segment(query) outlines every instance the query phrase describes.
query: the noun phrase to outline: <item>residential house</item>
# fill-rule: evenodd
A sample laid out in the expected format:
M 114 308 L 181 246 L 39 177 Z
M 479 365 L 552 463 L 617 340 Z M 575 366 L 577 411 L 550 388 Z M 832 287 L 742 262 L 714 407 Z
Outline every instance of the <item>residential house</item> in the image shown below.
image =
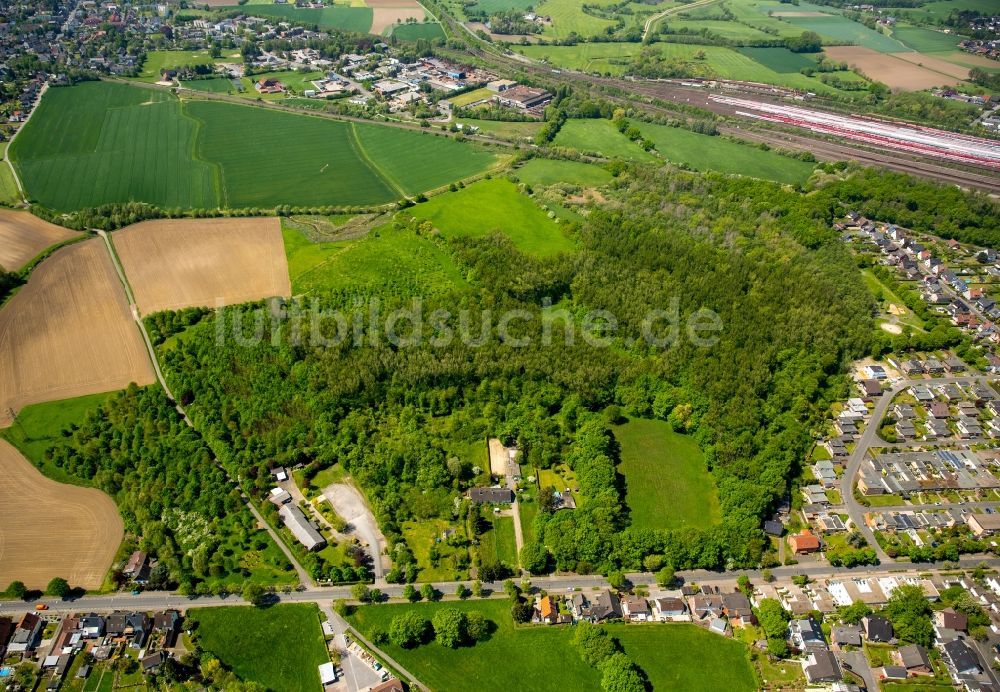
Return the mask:
M 794 554 L 803 554 L 815 552 L 820 549 L 820 542 L 818 537 L 813 534 L 807 529 L 803 529 L 800 533 L 792 535 L 788 539 L 788 543 Z
M 921 645 L 908 645 L 899 648 L 893 655 L 894 661 L 900 666 L 906 669 L 907 673 L 911 675 L 932 675 L 934 671 L 926 650 Z
M 826 648 L 826 642 L 820 624 L 811 617 L 803 619 L 793 620 L 789 623 L 789 637 L 793 646 L 800 651 L 804 651 L 815 648 Z
M 174 646 L 180 629 L 181 619 L 180 613 L 175 610 L 169 610 L 154 614 L 152 623 L 153 631 L 163 635 L 163 648 L 170 648 Z
M 659 621 L 669 620 L 683 616 L 688 612 L 684 602 L 682 599 L 674 597 L 663 597 L 651 599 L 653 619 Z
M 982 514 L 969 512 L 971 513 L 965 515 L 966 522 L 977 538 L 981 538 L 985 536 L 991 536 L 1000 531 L 1000 514 Z
M 551 624 L 557 623 L 559 619 L 559 614 L 558 605 L 554 597 L 546 596 L 538 599 L 535 608 L 535 622 L 543 622 Z
M 268 498 L 269 501 L 279 507 L 292 501 L 292 497 L 290 493 L 282 488 L 276 487 L 271 489 Z
M 963 613 L 958 612 L 949 607 L 934 613 L 934 618 L 935 624 L 939 627 L 950 629 L 957 631 L 967 631 L 968 625 L 968 617 Z
M 38 645 L 40 636 L 44 628 L 44 622 L 39 616 L 34 613 L 25 613 L 15 628 L 7 648 L 8 653 L 27 652 L 32 651 Z
M 80 618 L 79 623 L 79 627 L 83 638 L 90 639 L 100 638 L 104 635 L 105 625 L 105 619 L 97 614 L 91 613 Z
M 652 620 L 652 615 L 649 604 L 645 598 L 635 595 L 626 595 L 621 598 L 621 608 L 625 620 L 634 621 L 646 622 Z
M 169 654 L 164 650 L 161 649 L 140 659 L 140 666 L 143 673 L 155 673 L 160 667 L 169 658 Z
M 611 619 L 620 619 L 622 615 L 619 599 L 615 597 L 607 590 L 602 590 L 592 594 L 590 598 L 580 593 L 574 593 L 570 600 L 570 607 L 575 619 L 588 621 L 594 623 Z
M 809 683 L 832 682 L 841 681 L 842 675 L 839 664 L 833 653 L 827 649 L 818 648 L 809 652 L 808 658 L 803 663 L 804 672 Z
M 132 553 L 122 570 L 122 574 L 127 579 L 139 583 L 145 582 L 148 575 L 147 566 L 148 568 L 148 557 L 146 552 L 138 550 Z
M 10 617 L 0 617 L 0 660 L 2 660 L 6 652 L 7 645 L 14 633 L 15 629 L 15 625 L 13 621 Z
M 514 493 L 510 488 L 504 487 L 482 487 L 469 489 L 468 496 L 472 502 L 478 504 L 512 504 L 515 498 Z
M 955 673 L 961 675 L 979 674 L 984 671 L 977 656 L 971 648 L 967 645 L 963 639 L 957 638 L 947 642 L 943 646 L 944 651 Z
M 871 397 L 880 396 L 882 392 L 882 388 L 880 382 L 876 379 L 862 379 L 859 384 L 859 388 L 862 394 L 867 397 Z
M 864 367 L 863 371 L 866 377 L 870 379 L 881 380 L 887 379 L 887 374 L 883 365 L 873 364 Z
M 900 666 L 891 665 L 876 668 L 871 671 L 876 680 L 883 680 L 887 681 L 900 680 L 905 680 L 908 676 L 907 670 Z
M 714 594 L 697 594 L 690 597 L 688 601 L 688 607 L 692 617 L 701 620 L 722 617 L 724 608 L 722 597 Z
M 871 642 L 882 643 L 888 643 L 893 641 L 894 635 L 892 624 L 885 617 L 878 615 L 869 615 L 862 619 L 862 624 L 867 640 Z
M 860 627 L 856 625 L 834 625 L 831 630 L 831 642 L 836 645 L 841 646 L 849 645 L 850 646 L 860 647 L 862 643 L 861 635 L 862 631 Z
M 748 625 L 756 625 L 757 621 L 752 609 L 750 601 L 746 595 L 739 591 L 722 595 L 723 603 L 723 612 L 733 625 L 742 627 Z

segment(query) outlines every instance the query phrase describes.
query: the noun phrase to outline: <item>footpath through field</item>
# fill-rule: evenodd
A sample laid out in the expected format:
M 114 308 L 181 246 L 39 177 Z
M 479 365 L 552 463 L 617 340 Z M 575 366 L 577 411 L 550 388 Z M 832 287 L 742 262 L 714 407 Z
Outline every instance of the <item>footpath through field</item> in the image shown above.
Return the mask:
M 669 15 L 709 5 L 722 0 L 700 0 L 697 2 L 683 5 L 665 10 L 648 18 L 644 24 L 642 36 L 642 40 L 645 41 L 652 27 L 663 18 Z

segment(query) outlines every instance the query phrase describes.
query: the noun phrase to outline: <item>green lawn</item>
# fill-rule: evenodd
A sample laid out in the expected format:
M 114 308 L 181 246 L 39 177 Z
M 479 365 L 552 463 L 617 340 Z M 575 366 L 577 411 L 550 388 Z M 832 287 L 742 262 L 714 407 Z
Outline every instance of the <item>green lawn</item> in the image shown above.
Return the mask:
M 484 87 L 483 88 L 475 89 L 458 95 L 449 99 L 455 106 L 463 107 L 480 100 L 487 99 L 494 95 L 494 92 Z
M 198 641 L 203 649 L 216 655 L 223 664 L 244 680 L 257 682 L 269 689 L 293 692 L 314 692 L 319 686 L 318 666 L 329 660 L 321 628 L 318 608 L 312 604 L 278 605 L 264 609 L 248 607 L 197 608 L 188 611 L 188 619 L 196 621 Z
M 12 205 L 21 201 L 21 199 L 17 184 L 10 167 L 6 161 L 0 161 L 0 204 L 7 204 Z
M 88 82 L 78 86 L 50 89 L 20 137 L 15 141 L 11 153 L 31 197 L 49 207 L 64 211 L 108 203 L 142 200 L 166 207 L 192 208 L 357 205 L 382 204 L 475 174 L 496 163 L 496 156 L 480 146 L 422 132 L 274 111 L 247 105 L 202 101 L 181 101 L 167 92 L 110 82 Z
M 643 134 L 654 142 L 657 150 L 663 157 L 675 163 L 683 163 L 696 170 L 739 174 L 789 184 L 804 183 L 812 173 L 815 165 L 774 152 L 720 137 L 699 134 L 681 128 L 641 123 L 636 123 Z
M 495 232 L 506 235 L 517 248 L 525 253 L 543 256 L 572 251 L 574 247 L 574 241 L 527 196 L 519 192 L 514 184 L 502 177 L 477 182 L 462 189 L 433 197 L 427 202 L 406 210 L 415 217 L 429 219 L 445 238 L 460 236 L 483 236 Z
M 467 571 L 456 569 L 453 558 L 463 552 L 467 555 L 467 548 L 455 548 L 443 541 L 439 541 L 446 529 L 457 529 L 454 525 L 442 519 L 428 519 L 419 521 L 405 521 L 401 526 L 401 532 L 412 552 L 420 569 L 419 581 L 426 582 L 463 580 L 468 577 Z M 441 557 L 436 565 L 432 564 L 430 555 L 432 545 L 436 545 Z
M 614 434 L 621 448 L 621 462 L 619 469 L 626 481 L 626 502 L 631 512 L 632 525 L 641 528 L 674 528 L 684 526 L 701 526 L 718 521 L 721 515 L 713 479 L 706 469 L 704 457 L 693 438 L 673 432 L 667 422 L 655 420 L 636 419 L 614 427 Z
M 327 6 L 321 9 L 305 8 L 299 8 L 291 4 L 278 5 L 270 4 L 254 5 L 252 13 L 257 16 L 267 16 L 296 23 L 300 25 L 316 25 L 321 29 L 336 29 L 363 34 L 368 33 L 372 26 L 373 12 L 369 7 Z M 224 10 L 241 9 L 235 6 L 220 8 Z
M 512 689 L 538 692 L 600 689 L 600 673 L 582 660 L 570 642 L 574 628 L 568 626 L 513 626 L 507 600 L 469 601 L 459 602 L 367 606 L 359 608 L 348 618 L 364 635 L 376 628 L 386 630 L 397 613 L 411 610 L 430 620 L 438 609 L 452 607 L 465 611 L 480 611 L 498 627 L 489 640 L 470 648 L 447 649 L 433 642 L 407 650 L 386 643 L 385 652 L 434 690 L 467 690 L 471 679 L 480 692 L 506 692 Z M 722 690 L 733 691 L 754 689 L 754 678 L 747 659 L 746 648 L 738 642 L 714 635 L 693 625 L 676 624 L 624 625 L 607 625 L 609 633 L 621 641 L 626 654 L 646 672 L 654 690 Z
M 56 401 L 29 405 L 22 409 L 13 425 L 0 431 L 0 435 L 20 450 L 25 456 L 30 461 L 48 477 L 62 483 L 84 484 L 80 479 L 68 476 L 62 469 L 50 463 L 46 464 L 44 456 L 45 451 L 56 442 L 62 440 L 61 432 L 72 424 L 81 425 L 90 411 L 95 410 L 115 393 L 109 392 Z
M 861 270 L 862 277 L 867 287 L 874 297 L 881 303 L 885 303 L 884 309 L 887 313 L 889 304 L 903 311 L 898 315 L 900 323 L 912 326 L 918 329 L 924 329 L 924 322 L 907 307 L 904 301 L 899 296 L 883 283 L 869 270 Z
M 534 520 L 538 513 L 538 504 L 534 501 L 529 502 L 519 501 L 518 505 L 520 514 L 523 537 L 525 542 L 535 541 Z
M 600 119 L 567 120 L 555 138 L 554 144 L 571 148 L 587 153 L 593 153 L 609 158 L 618 158 L 646 162 L 655 162 L 656 158 L 623 135 L 610 120 Z
M 516 568 L 518 562 L 513 517 L 506 517 L 494 516 L 492 522 L 492 528 L 481 537 L 480 553 L 481 559 L 486 564 L 501 563 Z
M 520 180 L 532 186 L 546 186 L 558 183 L 565 183 L 588 187 L 594 187 L 604 185 L 612 180 L 612 175 L 605 169 L 595 165 L 575 161 L 533 158 L 514 172 Z
M 360 239 L 312 244 L 300 231 L 284 227 L 283 234 L 293 294 L 308 294 L 331 289 L 349 289 L 363 292 L 374 291 L 429 295 L 467 286 L 462 272 L 443 243 L 434 239 L 417 235 L 412 229 L 395 230 L 390 226 L 382 226 Z

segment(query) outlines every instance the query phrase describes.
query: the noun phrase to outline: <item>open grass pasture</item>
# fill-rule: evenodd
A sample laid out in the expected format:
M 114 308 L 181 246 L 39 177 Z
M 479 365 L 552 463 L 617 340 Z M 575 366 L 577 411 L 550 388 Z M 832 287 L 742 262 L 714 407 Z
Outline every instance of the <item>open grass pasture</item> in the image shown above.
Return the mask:
M 657 25 L 661 27 L 667 27 L 672 33 L 686 29 L 689 32 L 697 32 L 706 31 L 711 35 L 738 41 L 753 40 L 766 40 L 773 37 L 760 29 L 735 22 L 719 20 L 700 20 L 678 19 L 667 17 Z
M 525 253 L 543 256 L 572 251 L 574 247 L 574 241 L 527 196 L 519 192 L 514 184 L 505 179 L 496 178 L 480 181 L 458 191 L 439 195 L 408 210 L 414 217 L 429 219 L 445 238 L 463 236 L 482 236 L 497 232 L 507 236 L 518 249 Z
M 700 134 L 679 128 L 642 123 L 638 125 L 643 134 L 655 143 L 657 152 L 669 161 L 686 165 L 695 170 L 739 174 L 789 184 L 803 183 L 810 177 L 815 165 L 771 151 L 766 151 L 754 146 L 740 143 L 720 137 Z
M 168 92 L 109 82 L 89 82 L 76 87 L 51 88 L 10 152 L 31 197 L 53 209 L 70 210 L 114 202 L 145 201 L 165 207 L 191 208 L 355 205 L 382 204 L 477 173 L 496 163 L 496 156 L 482 147 L 423 132 L 365 124 L 354 124 L 308 115 L 273 111 L 248 105 L 203 101 L 180 101 Z
M 406 41 L 416 41 L 422 39 L 431 40 L 437 38 L 445 38 L 445 31 L 439 23 L 430 21 L 416 23 L 405 23 L 392 25 L 386 31 L 388 35 L 396 39 Z
M 204 92 L 213 93 L 221 93 L 238 92 L 239 90 L 233 80 L 225 77 L 212 77 L 214 78 L 183 81 L 182 86 L 187 89 Z
M 348 289 L 360 292 L 376 292 L 412 295 L 434 295 L 467 286 L 462 271 L 443 242 L 419 235 L 408 229 L 394 230 L 391 225 L 382 225 L 359 239 L 325 242 L 311 242 L 298 230 L 286 227 L 282 230 L 293 295 L 308 294 L 331 289 Z
M 748 57 L 752 60 L 777 73 L 797 73 L 804 68 L 815 67 L 816 61 L 806 54 L 794 53 L 786 48 L 776 47 L 770 47 L 760 48 L 748 47 L 738 49 L 739 53 Z
M 533 158 L 514 172 L 521 181 L 533 186 L 545 186 L 562 183 L 587 187 L 595 187 L 609 183 L 612 179 L 611 173 L 599 166 L 576 161 Z
M 481 11 L 490 14 L 507 10 L 515 10 L 524 11 L 538 4 L 537 0 L 478 0 L 470 9 L 477 12 Z
M 608 27 L 613 26 L 613 21 L 585 13 L 582 8 L 583 3 L 576 0 L 543 0 L 536 4 L 536 10 L 539 15 L 551 16 L 552 24 L 544 26 L 543 34 L 557 38 L 564 38 L 573 33 L 585 37 L 603 34 Z M 608 5 L 615 4 L 615 0 L 596 0 L 595 5 Z
M 10 154 L 18 170 L 29 197 L 52 209 L 69 210 L 109 203 L 142 200 L 166 207 L 212 208 L 218 205 L 213 166 L 194 157 L 198 124 L 183 114 L 179 100 L 165 92 L 111 82 L 87 82 L 78 86 L 49 89 L 32 117 L 11 147 Z
M 911 49 L 918 52 L 929 53 L 949 52 L 955 50 L 961 37 L 954 35 L 919 27 L 905 26 L 898 26 L 892 31 L 892 36 L 903 43 Z
M 805 16 L 785 17 L 781 19 L 794 25 L 802 31 L 813 31 L 829 39 L 824 42 L 833 45 L 858 45 L 882 52 L 889 53 L 904 51 L 908 48 L 899 41 L 865 26 L 846 17 L 840 15 L 827 17 Z
M 620 448 L 620 472 L 624 475 L 626 483 L 626 502 L 631 512 L 632 525 L 639 528 L 676 528 L 684 526 L 702 526 L 719 520 L 721 513 L 712 477 L 706 469 L 704 457 L 694 439 L 674 432 L 666 421 L 635 419 L 612 429 Z
M 543 124 L 539 121 L 513 122 L 462 118 L 455 122 L 478 128 L 480 133 L 507 139 L 533 139 Z
M 508 602 L 503 600 L 425 603 L 360 607 L 348 618 L 364 635 L 377 628 L 387 631 L 392 619 L 401 612 L 412 611 L 430 620 L 441 607 L 481 612 L 498 626 L 489 639 L 471 648 L 448 649 L 433 642 L 411 649 L 402 649 L 391 644 L 385 644 L 385 651 L 432 689 L 443 690 L 468 689 L 468 680 L 476 680 L 476 689 L 485 692 L 505 692 L 512 689 L 552 692 L 600 689 L 600 672 L 585 663 L 572 646 L 573 627 L 564 626 L 514 626 L 510 616 Z M 646 672 L 654 690 L 751 690 L 756 688 L 745 647 L 738 642 L 711 634 L 693 625 L 657 624 L 607 625 L 608 633 L 620 640 L 627 655 Z M 553 661 L 559 661 L 558 674 L 552 672 Z
M 616 158 L 644 162 L 655 162 L 655 157 L 624 136 L 610 120 L 601 119 L 568 120 L 560 130 L 554 141 L 556 145 L 572 148 L 581 152 L 598 154 L 607 158 Z
M 243 59 L 237 50 L 223 51 L 222 56 L 218 58 L 213 58 L 208 50 L 192 50 L 188 51 L 148 51 L 138 79 L 147 82 L 155 82 L 160 80 L 162 69 L 175 69 L 189 66 L 232 62 L 241 63 Z
M 267 608 L 239 607 L 201 608 L 188 610 L 188 618 L 197 622 L 197 634 L 199 643 L 204 650 L 212 653 L 243 680 L 256 682 L 269 689 L 293 692 L 312 692 L 319 688 L 318 666 L 329 660 L 323 636 L 317 607 L 312 604 L 284 604 Z

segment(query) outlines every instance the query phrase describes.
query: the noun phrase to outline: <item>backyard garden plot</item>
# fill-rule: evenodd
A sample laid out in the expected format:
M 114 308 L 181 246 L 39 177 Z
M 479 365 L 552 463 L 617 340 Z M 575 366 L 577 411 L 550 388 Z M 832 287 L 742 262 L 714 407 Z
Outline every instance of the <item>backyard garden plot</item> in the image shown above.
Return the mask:
M 11 271 L 19 270 L 48 247 L 78 237 L 82 236 L 78 233 L 42 220 L 26 212 L 0 209 L 0 269 Z
M 638 123 L 637 125 L 644 135 L 654 142 L 657 152 L 671 162 L 684 164 L 696 170 L 738 174 L 789 184 L 802 184 L 809 178 L 814 168 L 812 164 L 771 151 L 766 151 L 757 147 L 732 141 L 721 137 L 698 134 L 684 129 L 652 124 Z
M 278 296 L 288 297 L 291 293 L 279 221 L 274 218 L 239 219 L 195 219 L 147 221 L 113 233 L 114 244 L 134 293 L 137 305 L 143 314 L 189 307 L 214 307 Z
M 0 487 L 0 582 L 6 585 L 15 580 L 23 581 L 29 589 L 44 589 L 50 580 L 56 577 L 63 577 L 74 587 L 97 590 L 102 584 L 123 537 L 123 522 L 112 499 L 99 490 L 58 483 L 43 476 L 18 450 L 5 440 L 0 439 L 0 473 L 4 480 Z M 31 511 L 25 511 L 25 501 L 30 498 Z
M 153 382 L 153 372 L 139 332 L 132 319 L 123 289 L 102 240 L 94 238 L 58 250 L 33 272 L 27 284 L 0 309 L 0 425 L 10 424 L 10 410 L 16 411 L 27 404 L 60 399 L 123 388 L 131 382 L 146 384 Z
M 706 468 L 704 457 L 694 439 L 674 432 L 666 421 L 636 419 L 615 427 L 613 433 L 621 448 L 621 463 L 618 470 L 625 476 L 626 490 L 626 502 L 630 511 L 632 526 L 639 528 L 675 528 L 685 526 L 702 526 L 720 519 L 720 509 L 713 481 Z
M 198 124 L 182 114 L 179 101 L 165 92 L 107 82 L 88 82 L 78 86 L 49 89 L 30 120 L 12 145 L 10 154 L 31 199 L 53 209 L 68 210 L 110 203 L 142 200 L 165 207 L 208 208 L 218 206 L 213 166 L 193 158 Z

